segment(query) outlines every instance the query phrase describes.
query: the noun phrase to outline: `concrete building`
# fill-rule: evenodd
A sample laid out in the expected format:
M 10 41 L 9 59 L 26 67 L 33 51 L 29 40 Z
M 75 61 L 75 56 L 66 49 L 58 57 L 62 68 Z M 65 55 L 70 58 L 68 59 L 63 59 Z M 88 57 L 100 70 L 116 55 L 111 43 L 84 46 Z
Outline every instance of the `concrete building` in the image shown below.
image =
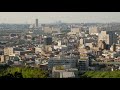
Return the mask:
M 33 40 L 32 39 L 32 35 L 26 35 L 26 39 L 29 41 Z
M 93 48 L 93 43 L 85 43 L 85 46 L 90 46 L 88 47 Z
M 43 28 L 44 33 L 52 33 L 52 27 L 46 27 L 48 26 L 44 27 Z
M 89 27 L 89 34 L 92 35 L 98 35 L 99 33 L 98 27 L 94 27 L 96 26 L 92 27 Z
M 71 28 L 71 32 L 78 34 L 82 31 L 81 30 L 80 28 Z
M 36 22 L 35 27 L 38 28 L 38 19 L 36 19 Z
M 52 73 L 52 78 L 74 78 L 78 76 L 78 69 L 74 68 L 71 68 L 67 69 L 63 66 L 55 66 L 54 68 L 53 66 Z M 56 68 L 59 67 L 61 68 Z
M 98 43 L 100 40 L 105 41 L 106 44 L 111 45 L 114 43 L 116 44 L 117 42 L 117 36 L 114 31 L 101 31 L 101 32 L 98 36 Z
M 70 65 L 70 68 L 76 68 L 78 61 L 77 59 L 71 58 L 67 58 L 57 57 L 53 57 L 49 59 L 48 62 L 48 68 L 51 69 L 55 66 L 62 65 Z
M 114 43 L 112 46 L 111 44 L 110 51 L 116 51 L 116 45 Z
M 60 28 L 58 27 L 52 27 L 52 33 L 60 33 Z
M 80 39 L 80 43 L 82 46 L 85 42 L 84 43 L 84 38 L 82 38 Z
M 0 55 L 0 62 L 4 62 L 5 60 L 4 55 Z
M 82 72 L 87 71 L 89 66 L 89 62 L 88 57 L 80 57 L 80 59 L 78 61 L 79 71 Z
M 58 46 L 61 46 L 61 40 L 58 40 Z
M 44 45 L 44 50 L 47 52 L 52 52 L 52 48 L 51 45 L 46 45 L 45 47 Z
M 48 36 L 44 37 L 44 45 L 52 45 L 52 37 L 46 37 Z
M 105 41 L 100 40 L 98 44 L 98 48 L 102 49 L 102 50 L 106 49 L 106 45 Z
M 42 50 L 43 49 L 39 47 L 35 47 L 35 53 L 40 53 Z
M 4 55 L 8 55 L 9 56 L 13 55 L 13 48 L 11 47 L 8 47 L 4 48 Z

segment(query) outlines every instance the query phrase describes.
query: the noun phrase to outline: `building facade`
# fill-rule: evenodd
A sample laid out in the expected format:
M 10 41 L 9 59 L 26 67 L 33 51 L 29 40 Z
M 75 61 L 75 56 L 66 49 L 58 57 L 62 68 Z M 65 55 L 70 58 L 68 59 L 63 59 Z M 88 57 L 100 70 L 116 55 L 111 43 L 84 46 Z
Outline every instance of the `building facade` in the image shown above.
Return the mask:
M 77 66 L 78 60 L 73 58 L 50 58 L 48 61 L 48 68 L 51 69 L 55 66 L 62 65 L 68 65 L 72 68 L 78 67 Z
M 9 55 L 7 56 L 13 55 L 13 48 L 11 47 L 8 47 L 4 48 L 4 55 Z
M 100 40 L 105 41 L 106 44 L 111 45 L 114 43 L 117 43 L 117 36 L 114 31 L 101 31 L 101 32 L 98 37 L 98 43 Z

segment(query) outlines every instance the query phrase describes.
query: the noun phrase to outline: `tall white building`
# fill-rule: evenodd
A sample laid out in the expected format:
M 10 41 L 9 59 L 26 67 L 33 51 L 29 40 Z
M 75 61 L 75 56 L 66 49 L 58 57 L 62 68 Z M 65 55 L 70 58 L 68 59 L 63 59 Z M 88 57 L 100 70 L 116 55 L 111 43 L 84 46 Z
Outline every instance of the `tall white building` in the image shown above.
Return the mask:
M 58 46 L 61 46 L 61 40 L 58 40 Z
M 80 44 L 82 44 L 83 46 L 84 42 L 84 38 L 81 38 L 80 40 Z

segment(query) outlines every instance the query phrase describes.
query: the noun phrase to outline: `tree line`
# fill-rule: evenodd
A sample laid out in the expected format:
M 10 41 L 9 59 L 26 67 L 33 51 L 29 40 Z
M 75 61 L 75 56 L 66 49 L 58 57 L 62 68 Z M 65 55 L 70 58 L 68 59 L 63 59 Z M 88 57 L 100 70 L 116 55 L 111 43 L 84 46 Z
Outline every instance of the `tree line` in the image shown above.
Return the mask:
M 89 71 L 80 76 L 82 78 L 120 78 L 120 71 Z
M 25 67 L 9 67 L 6 69 L 4 69 L 0 71 L 0 78 L 47 78 L 48 76 L 48 72 L 40 69 L 39 68 Z

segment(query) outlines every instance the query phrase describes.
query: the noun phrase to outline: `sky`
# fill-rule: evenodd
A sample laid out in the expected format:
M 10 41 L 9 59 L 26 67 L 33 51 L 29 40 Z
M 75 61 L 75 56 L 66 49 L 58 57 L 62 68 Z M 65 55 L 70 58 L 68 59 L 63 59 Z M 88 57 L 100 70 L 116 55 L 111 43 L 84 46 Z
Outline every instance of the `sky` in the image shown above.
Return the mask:
M 36 18 L 39 19 L 39 23 L 53 23 L 57 21 L 61 21 L 67 23 L 90 23 L 94 22 L 92 23 L 98 22 L 103 23 L 116 22 L 120 22 L 120 12 L 0 12 L 0 23 L 19 23 L 17 24 L 22 23 L 27 23 L 31 24 L 35 23 L 35 20 Z

